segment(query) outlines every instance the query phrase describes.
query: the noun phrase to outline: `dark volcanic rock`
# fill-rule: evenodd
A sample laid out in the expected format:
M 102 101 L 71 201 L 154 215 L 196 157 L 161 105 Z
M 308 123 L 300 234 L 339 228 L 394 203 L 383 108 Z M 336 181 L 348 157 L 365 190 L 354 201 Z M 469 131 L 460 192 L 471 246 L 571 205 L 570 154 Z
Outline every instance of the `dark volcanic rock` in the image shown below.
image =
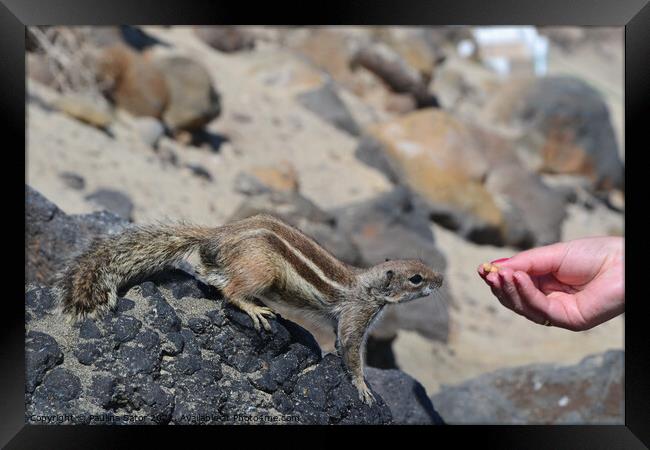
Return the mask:
M 50 283 L 54 280 L 56 273 L 65 267 L 65 263 L 69 257 L 81 251 L 94 237 L 104 234 L 113 234 L 124 228 L 127 223 L 111 213 L 105 212 L 97 212 L 87 215 L 67 215 L 31 187 L 26 186 L 26 282 L 37 281 L 43 283 Z
M 81 389 L 80 379 L 67 369 L 59 367 L 49 372 L 45 377 L 41 386 L 35 390 L 34 396 L 49 400 L 67 401 L 75 399 L 79 396 Z
M 566 216 L 565 200 L 561 194 L 544 184 L 538 175 L 530 172 L 518 164 L 502 164 L 492 169 L 487 177 L 486 186 L 490 191 L 504 200 L 509 205 L 504 214 L 506 227 L 505 238 L 508 245 L 525 248 L 547 245 L 560 241 L 562 224 Z
M 314 90 L 299 94 L 297 98 L 298 102 L 304 107 L 334 126 L 354 136 L 358 136 L 361 133 L 357 124 L 349 111 L 337 94 L 334 87 L 329 82 L 321 87 Z
M 84 415 L 101 413 L 139 417 L 138 423 L 238 423 L 242 420 L 261 421 L 263 417 L 286 416 L 298 423 L 391 423 L 391 412 L 378 395 L 378 403 L 369 408 L 361 402 L 338 357 L 330 356 L 322 360 L 320 349 L 311 335 L 300 327 L 281 318 L 272 320 L 272 331 L 258 333 L 249 317 L 219 300 L 187 297 L 177 300 L 167 296 L 167 289 L 147 281 L 128 292 L 135 299 L 139 290 L 150 301 L 140 298 L 146 312 L 135 307 L 128 315 L 118 312 L 94 323 L 97 332 L 86 321 L 80 326 L 80 334 L 94 338 L 81 340 L 76 347 L 63 354 L 53 337 L 38 331 L 38 327 L 61 318 L 49 315 L 37 323 L 32 320 L 27 343 L 27 393 L 28 417 L 75 411 L 75 418 L 63 423 L 86 423 Z M 204 313 L 180 313 L 187 301 L 213 304 L 217 309 Z M 91 370 L 90 377 L 76 365 L 65 361 L 74 361 Z M 55 373 L 51 369 L 58 364 L 63 364 Z
M 594 188 L 605 190 L 613 188 L 623 189 L 624 180 L 624 166 L 619 154 L 615 134 L 607 104 L 599 92 L 583 80 L 568 76 L 549 76 L 518 83 L 504 85 L 502 89 L 491 96 L 491 101 L 487 107 L 496 121 L 511 125 L 523 125 L 523 140 L 530 153 L 540 160 L 536 168 L 542 172 L 572 174 L 580 174 L 588 176 Z
M 79 337 L 85 339 L 93 339 L 102 337 L 102 333 L 94 321 L 90 319 L 86 319 L 80 323 Z
M 26 354 L 26 392 L 31 393 L 41 382 L 46 372 L 63 361 L 63 354 L 58 344 L 55 339 L 47 334 L 36 331 L 31 331 L 27 333 L 25 346 Z
M 154 275 L 148 279 L 157 285 L 170 290 L 175 299 L 181 299 L 186 297 L 197 298 L 210 298 L 218 295 L 218 290 L 199 281 L 195 278 L 188 277 L 188 272 L 191 276 L 194 272 L 188 271 L 178 270 L 170 270 L 162 274 Z
M 77 190 L 83 190 L 85 186 L 85 180 L 82 176 L 75 173 L 69 172 L 63 172 L 59 174 L 59 175 L 62 180 L 66 185 L 72 189 Z
M 100 189 L 85 197 L 87 199 L 103 207 L 125 220 L 130 221 L 133 208 L 133 204 L 129 197 L 123 193 L 112 189 Z
M 306 419 L 306 423 L 324 423 L 324 420 L 329 419 L 329 423 L 348 424 L 360 423 L 377 424 L 391 423 L 390 411 L 382 398 L 375 394 L 377 402 L 371 409 L 360 403 L 356 388 L 347 382 L 347 378 L 341 378 L 342 363 L 339 357 L 329 354 L 316 367 L 299 378 L 289 398 L 293 406 L 291 414 L 295 414 Z
M 444 423 L 427 396 L 426 391 L 422 385 L 411 377 L 398 370 L 381 370 L 370 367 L 367 371 L 367 377 L 371 384 L 390 407 L 394 422 L 402 424 L 435 424 L 440 425 Z
M 391 163 L 388 156 L 384 153 L 382 144 L 377 140 L 365 133 L 360 139 L 359 144 L 355 150 L 355 155 L 359 160 L 383 173 L 391 182 L 396 183 L 400 181 L 399 175 Z
M 623 424 L 623 386 L 624 352 L 611 350 L 604 353 L 586 357 L 577 365 L 560 367 L 549 364 L 541 364 L 505 369 L 483 375 L 455 386 L 445 386 L 431 399 L 446 422 L 456 424 Z
M 115 339 L 120 342 L 126 342 L 132 340 L 137 334 L 142 324 L 140 321 L 130 316 L 123 315 L 119 316 L 113 325 L 113 332 L 115 335 Z
M 133 308 L 135 304 L 132 300 L 124 298 L 118 298 L 117 310 L 120 312 L 124 312 L 129 310 Z
M 55 296 L 47 289 L 37 286 L 30 286 L 26 294 L 25 300 L 26 308 L 36 318 L 40 318 L 52 311 L 56 304 Z
M 446 266 L 444 255 L 435 247 L 435 243 L 426 214 L 421 213 L 414 201 L 414 196 L 407 188 L 397 187 L 392 191 L 365 202 L 340 209 L 334 212 L 338 228 L 344 232 L 352 235 L 354 240 L 360 248 L 364 259 L 367 264 L 376 264 L 383 261 L 387 258 L 422 258 L 436 270 L 444 271 Z M 404 239 L 409 238 L 419 245 L 407 245 L 399 239 L 403 234 Z M 378 245 L 382 237 L 393 236 L 393 238 L 387 239 L 384 245 Z
M 82 342 L 75 351 L 74 355 L 80 363 L 86 365 L 90 365 L 96 361 L 101 355 L 102 351 L 100 347 L 97 343 Z

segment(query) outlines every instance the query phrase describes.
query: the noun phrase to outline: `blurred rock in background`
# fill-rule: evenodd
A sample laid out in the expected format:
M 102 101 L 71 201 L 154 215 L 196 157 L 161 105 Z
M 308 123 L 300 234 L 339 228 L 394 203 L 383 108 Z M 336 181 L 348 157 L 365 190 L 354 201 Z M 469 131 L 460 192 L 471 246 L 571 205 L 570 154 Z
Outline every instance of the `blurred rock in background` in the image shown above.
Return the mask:
M 432 220 L 476 242 L 519 247 L 523 248 L 555 242 L 559 239 L 561 225 L 564 218 L 564 204 L 562 197 L 546 186 L 540 178 L 524 166 L 515 155 L 512 142 L 488 131 L 460 121 L 447 113 L 437 110 L 422 110 L 371 128 L 357 150 L 357 156 L 365 162 L 385 172 L 387 176 L 398 184 L 407 186 L 417 193 L 422 212 L 429 214 Z M 543 218 L 537 213 L 541 210 L 545 212 Z
M 591 180 L 593 188 L 601 190 L 622 189 L 623 168 L 607 106 L 599 93 L 585 82 L 572 77 L 547 77 L 516 84 L 496 93 L 485 108 L 496 122 L 509 126 L 521 126 L 521 137 L 525 160 L 531 168 L 539 172 L 583 175 Z
M 195 29 L 196 36 L 208 45 L 217 50 L 222 52 L 229 53 L 246 50 L 254 49 L 255 41 L 254 37 L 242 27 L 232 26 L 200 26 Z
M 209 74 L 201 64 L 189 58 L 181 57 L 171 57 L 158 59 L 157 64 L 164 75 L 170 94 L 170 100 L 162 116 L 164 123 L 173 131 L 185 130 L 195 131 L 200 129 L 220 115 L 220 98 L 214 87 Z
M 170 91 L 163 72 L 147 57 L 136 52 L 123 44 L 117 44 L 103 50 L 98 63 L 98 77 L 106 85 L 105 92 L 108 98 L 117 106 L 136 116 L 148 116 L 160 118 L 167 107 L 170 100 Z
M 455 386 L 444 386 L 432 399 L 445 422 L 451 424 L 594 424 L 605 425 L 622 424 L 624 411 L 623 390 L 624 352 L 611 350 L 602 354 L 589 356 L 576 365 L 559 367 L 549 364 L 542 364 L 506 369 L 483 375 Z

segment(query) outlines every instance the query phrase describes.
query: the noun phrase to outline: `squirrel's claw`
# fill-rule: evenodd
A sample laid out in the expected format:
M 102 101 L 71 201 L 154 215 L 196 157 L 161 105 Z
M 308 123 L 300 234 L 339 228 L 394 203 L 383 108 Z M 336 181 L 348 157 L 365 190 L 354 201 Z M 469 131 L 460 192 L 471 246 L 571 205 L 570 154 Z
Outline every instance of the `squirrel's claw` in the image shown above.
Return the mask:
M 369 406 L 372 406 L 375 401 L 374 396 L 368 387 L 365 382 L 361 381 L 360 383 L 356 383 L 356 386 L 359 392 L 359 399 Z
M 266 317 L 267 316 L 273 318 L 275 317 L 275 314 L 269 307 L 255 306 L 245 311 L 252 320 L 255 328 L 258 332 L 261 331 L 261 326 L 267 331 L 271 331 L 271 326 Z

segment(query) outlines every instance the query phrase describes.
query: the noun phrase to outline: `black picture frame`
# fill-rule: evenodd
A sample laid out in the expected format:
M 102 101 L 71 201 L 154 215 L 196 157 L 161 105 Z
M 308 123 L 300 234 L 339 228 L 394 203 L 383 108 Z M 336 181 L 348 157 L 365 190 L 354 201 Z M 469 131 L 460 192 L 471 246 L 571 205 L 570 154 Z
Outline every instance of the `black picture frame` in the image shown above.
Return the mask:
M 331 0 L 324 2 L 277 1 L 265 5 L 221 0 L 185 2 L 180 0 L 134 1 L 113 0 L 104 2 L 76 0 L 0 0 L 0 111 L 4 135 L 16 138 L 13 155 L 17 160 L 5 166 L 5 172 L 20 173 L 15 167 L 24 167 L 25 159 L 16 149 L 22 144 L 25 150 L 25 27 L 30 25 L 199 24 L 340 25 L 556 25 L 625 27 L 625 142 L 627 167 L 640 169 L 643 165 L 636 144 L 643 142 L 644 124 L 649 116 L 650 66 L 650 6 L 648 0 L 547 0 L 543 1 L 421 0 Z M 508 426 L 378 427 L 371 430 L 376 436 L 406 432 L 427 433 L 434 439 L 452 439 L 455 447 L 475 438 L 486 448 L 619 449 L 647 448 L 650 443 L 650 365 L 648 329 L 643 308 L 644 296 L 634 295 L 627 304 L 625 326 L 625 426 Z M 159 427 L 154 430 L 143 427 L 34 426 L 24 424 L 24 313 L 23 294 L 16 281 L 3 300 L 0 385 L 0 444 L 9 448 L 86 448 L 132 446 L 136 435 L 143 435 L 151 446 L 155 440 L 168 440 L 173 432 L 191 436 L 192 441 L 226 431 L 221 427 Z M 641 292 L 642 278 L 634 276 L 637 265 L 629 261 L 642 261 L 644 219 L 625 221 L 626 281 L 628 292 Z M 24 185 L 15 180 L 5 187 L 6 199 L 17 214 L 24 214 Z M 643 199 L 634 179 L 627 176 L 626 202 L 629 214 Z M 327 428 L 335 443 L 340 433 L 351 431 L 349 427 Z M 246 438 L 251 431 L 237 426 L 235 432 Z M 18 271 L 16 258 L 4 258 Z M 355 430 L 370 431 L 365 427 L 351 427 Z M 288 429 L 293 432 L 304 430 L 300 427 Z M 17 229 L 20 222 L 12 220 Z

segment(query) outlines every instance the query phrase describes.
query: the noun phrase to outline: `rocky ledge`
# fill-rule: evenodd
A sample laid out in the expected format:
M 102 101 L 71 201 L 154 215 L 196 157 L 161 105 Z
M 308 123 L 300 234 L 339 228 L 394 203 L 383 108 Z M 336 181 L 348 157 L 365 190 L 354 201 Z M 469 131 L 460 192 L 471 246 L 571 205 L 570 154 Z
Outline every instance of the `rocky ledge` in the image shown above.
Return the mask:
M 620 425 L 624 423 L 624 394 L 623 390 L 624 352 L 620 350 L 610 350 L 602 353 L 587 356 L 576 365 L 536 364 L 502 369 L 482 375 L 454 386 L 444 386 L 431 398 L 448 424 L 577 424 Z
M 109 215 L 68 216 L 32 189 L 27 188 L 27 215 L 28 267 L 37 259 L 39 272 L 26 287 L 26 420 L 32 424 L 55 423 L 225 424 L 242 423 L 336 424 L 442 423 L 421 385 L 401 371 L 372 369 L 367 370 L 367 380 L 377 400 L 373 407 L 362 404 L 337 355 L 323 355 L 312 335 L 299 326 L 280 317 L 271 321 L 271 332 L 257 332 L 248 316 L 224 302 L 220 293 L 179 269 L 164 272 L 123 290 L 116 310 L 97 320 L 87 319 L 72 326 L 56 313 L 55 291 L 39 280 L 47 279 L 64 264 L 65 257 L 80 251 L 94 232 L 118 229 L 126 224 Z M 47 261 L 48 248 L 57 249 L 56 260 Z M 48 247 L 29 245 L 36 237 Z M 76 229 L 88 234 L 80 238 L 72 235 Z M 87 219 L 93 226 L 83 226 Z

